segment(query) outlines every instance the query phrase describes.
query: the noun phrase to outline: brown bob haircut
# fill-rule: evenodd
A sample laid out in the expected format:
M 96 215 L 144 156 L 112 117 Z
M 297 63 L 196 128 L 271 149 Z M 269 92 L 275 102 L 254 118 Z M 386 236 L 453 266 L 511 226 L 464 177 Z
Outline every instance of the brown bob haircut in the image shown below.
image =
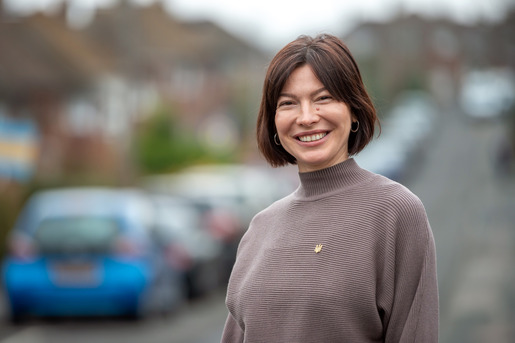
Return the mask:
M 296 159 L 281 146 L 274 143 L 274 137 L 276 133 L 275 120 L 277 101 L 285 83 L 294 70 L 306 64 L 310 65 L 314 73 L 328 91 L 335 99 L 348 105 L 354 119 L 359 120 L 359 130 L 355 133 L 351 132 L 348 144 L 348 155 L 353 155 L 361 151 L 372 139 L 376 122 L 379 123 L 374 106 L 366 90 L 358 67 L 347 46 L 337 37 L 327 34 L 323 34 L 315 37 L 301 36 L 281 49 L 270 62 L 264 82 L 262 98 L 257 121 L 257 140 L 259 149 L 271 166 L 276 167 L 288 164 L 296 164 Z

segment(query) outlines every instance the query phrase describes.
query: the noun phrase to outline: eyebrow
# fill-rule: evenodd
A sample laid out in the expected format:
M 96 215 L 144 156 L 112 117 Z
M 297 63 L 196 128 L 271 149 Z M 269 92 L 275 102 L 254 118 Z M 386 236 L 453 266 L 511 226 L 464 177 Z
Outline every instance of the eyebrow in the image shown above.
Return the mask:
M 314 91 L 310 94 L 310 96 L 314 96 L 322 92 L 327 90 L 326 87 L 322 87 Z M 279 97 L 285 97 L 298 98 L 295 95 L 288 93 L 281 93 L 280 92 Z

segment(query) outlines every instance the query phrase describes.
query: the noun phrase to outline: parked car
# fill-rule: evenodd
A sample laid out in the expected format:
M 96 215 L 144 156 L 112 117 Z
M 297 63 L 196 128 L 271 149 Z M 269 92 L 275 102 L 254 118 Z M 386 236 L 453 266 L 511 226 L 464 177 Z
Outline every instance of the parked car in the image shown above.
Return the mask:
M 151 236 L 153 208 L 149 200 L 140 191 L 103 188 L 69 188 L 42 191 L 33 195 L 22 210 L 9 238 L 9 253 L 3 263 L 3 281 L 10 309 L 10 316 L 13 321 L 20 321 L 28 315 L 43 316 L 97 316 L 101 315 L 140 317 L 153 313 L 169 312 L 183 300 L 178 274 L 168 269 Z
M 381 135 L 370 142 L 368 146 L 355 157 L 356 160 L 361 167 L 399 182 L 404 182 L 411 169 L 423 158 L 429 142 L 433 137 L 438 117 L 438 107 L 432 96 L 424 91 L 403 91 L 396 99 L 386 118 L 381 123 Z
M 459 103 L 461 108 L 468 118 L 479 121 L 495 119 L 508 113 L 515 105 L 515 74 L 510 68 L 491 68 L 493 69 L 473 70 L 464 74 L 459 94 Z
M 221 249 L 223 267 L 220 276 L 222 284 L 227 282 L 234 263 L 238 244 L 246 230 L 253 216 L 276 200 L 291 192 L 295 186 L 285 175 L 262 167 L 239 164 L 223 164 L 221 165 L 201 165 L 188 167 L 179 172 L 173 174 L 149 176 L 143 182 L 143 187 L 153 193 L 169 195 L 183 199 L 194 206 L 201 214 L 203 229 L 223 245 Z
M 397 97 L 383 128 L 386 134 L 395 135 L 402 145 L 406 146 L 410 153 L 418 153 L 422 147 L 430 138 L 434 133 L 438 118 L 438 106 L 433 96 L 426 92 L 421 90 L 402 91 Z
M 205 165 L 193 166 L 173 174 L 151 176 L 145 179 L 143 187 L 152 192 L 169 194 L 185 198 L 211 209 L 221 209 L 227 213 L 232 212 L 240 226 L 237 235 L 241 235 L 247 228 L 249 223 L 253 216 L 276 200 L 288 194 L 295 189 L 296 185 L 292 185 L 277 170 L 272 173 L 267 169 L 260 167 L 238 164 L 228 164 L 226 165 Z M 230 239 L 233 234 L 228 230 L 226 239 Z
M 405 175 L 408 161 L 408 151 L 406 150 L 406 146 L 402 146 L 399 141 L 394 135 L 388 134 L 383 134 L 378 138 L 373 139 L 366 148 L 357 155 L 355 157 L 356 162 L 363 168 L 373 172 L 387 177 L 393 180 L 400 182 L 402 181 Z
M 152 199 L 155 209 L 155 213 L 153 229 L 166 258 L 168 266 L 173 270 L 181 271 L 185 290 L 190 299 L 205 295 L 218 288 L 221 283 L 221 272 L 223 268 L 223 244 L 211 235 L 204 226 L 203 212 L 187 200 L 173 196 L 153 194 Z

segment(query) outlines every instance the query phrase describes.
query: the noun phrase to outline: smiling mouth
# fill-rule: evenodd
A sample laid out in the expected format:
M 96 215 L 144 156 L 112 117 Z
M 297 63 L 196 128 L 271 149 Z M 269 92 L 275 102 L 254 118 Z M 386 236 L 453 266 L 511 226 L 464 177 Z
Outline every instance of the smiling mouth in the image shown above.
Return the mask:
M 319 133 L 311 135 L 301 136 L 298 137 L 299 140 L 303 142 L 309 142 L 316 141 L 321 139 L 327 135 L 327 132 L 323 132 L 325 133 Z

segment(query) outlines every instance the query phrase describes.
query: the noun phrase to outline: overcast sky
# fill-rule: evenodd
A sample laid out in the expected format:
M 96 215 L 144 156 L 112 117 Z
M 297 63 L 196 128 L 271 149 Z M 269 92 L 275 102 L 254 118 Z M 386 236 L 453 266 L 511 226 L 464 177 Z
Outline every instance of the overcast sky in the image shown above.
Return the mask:
M 276 49 L 302 34 L 314 34 L 322 32 L 342 34 L 349 30 L 362 20 L 384 20 L 399 12 L 423 14 L 429 16 L 445 16 L 462 23 L 473 23 L 479 20 L 496 20 L 503 17 L 509 7 L 513 8 L 515 0 L 314 0 L 308 1 L 296 0 L 165 0 L 168 7 L 178 17 L 186 19 L 209 19 L 238 35 L 253 40 L 260 46 Z M 4 0 L 5 4 L 10 5 L 19 11 L 28 11 L 32 9 L 48 9 L 62 0 Z M 67 0 L 77 9 L 76 13 L 86 13 L 95 6 L 108 6 L 119 0 Z M 156 0 L 129 0 L 143 4 L 149 3 Z

